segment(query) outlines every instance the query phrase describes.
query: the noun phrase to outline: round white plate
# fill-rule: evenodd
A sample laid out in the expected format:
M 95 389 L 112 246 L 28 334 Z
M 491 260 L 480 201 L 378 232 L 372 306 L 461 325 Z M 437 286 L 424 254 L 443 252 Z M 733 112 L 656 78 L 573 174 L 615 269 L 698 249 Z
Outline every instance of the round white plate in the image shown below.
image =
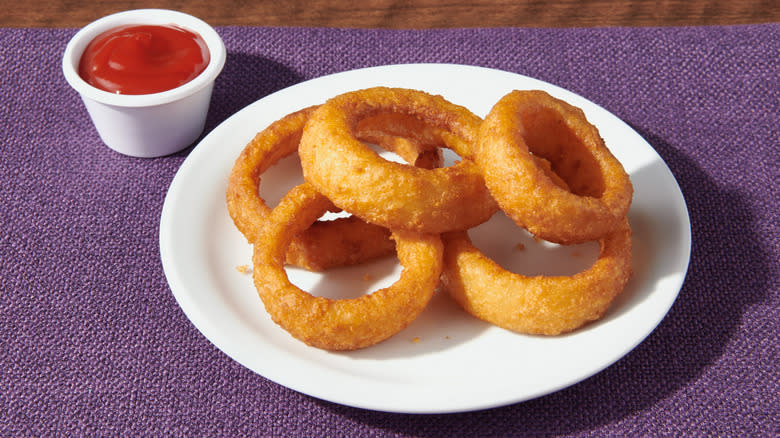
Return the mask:
M 516 74 L 473 66 L 430 64 L 383 66 L 344 72 L 303 82 L 270 95 L 239 111 L 208 134 L 186 159 L 170 186 L 162 211 L 160 234 L 161 257 L 166 276 L 176 300 L 193 324 L 216 346 L 244 366 L 273 381 L 300 392 L 335 403 L 381 411 L 413 413 L 442 413 L 475 410 L 505 405 L 538 397 L 577 383 L 609 366 L 639 344 L 665 316 L 682 286 L 687 269 L 691 245 L 690 226 L 686 205 L 675 178 L 653 148 L 623 121 L 588 100 L 551 84 Z M 338 93 L 379 85 L 419 89 L 442 96 L 484 117 L 497 100 L 512 89 L 542 89 L 583 109 L 630 175 L 636 192 L 629 216 L 634 232 L 633 276 L 623 294 L 619 296 L 603 319 L 571 334 L 557 337 L 526 336 L 503 330 L 466 315 L 445 293 L 438 293 L 420 317 L 401 333 L 376 346 L 348 353 L 327 352 L 304 345 L 272 322 L 254 289 L 251 274 L 239 272 L 238 266 L 251 266 L 251 248 L 230 220 L 225 203 L 226 180 L 239 153 L 256 133 L 287 113 L 321 102 Z M 522 273 L 572 273 L 596 259 L 595 243 L 568 248 L 534 241 L 503 216 L 499 215 L 470 233 L 478 247 L 507 266 Z M 400 275 L 396 260 L 385 260 L 358 267 L 336 270 L 323 276 L 288 267 L 287 271 L 293 283 L 315 294 L 336 297 L 354 296 L 392 283 Z M 260 189 L 272 206 L 289 187 L 301 181 L 299 163 L 292 156 L 268 171 Z

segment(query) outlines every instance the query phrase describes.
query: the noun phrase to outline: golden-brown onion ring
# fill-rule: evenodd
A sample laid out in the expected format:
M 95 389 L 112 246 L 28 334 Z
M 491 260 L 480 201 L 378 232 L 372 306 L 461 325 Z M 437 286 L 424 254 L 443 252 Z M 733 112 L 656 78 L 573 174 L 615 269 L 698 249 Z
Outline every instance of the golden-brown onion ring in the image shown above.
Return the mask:
M 618 227 L 629 209 L 633 192 L 633 187 L 623 167 L 605 145 L 596 127 L 588 122 L 582 110 L 539 90 L 525 91 L 516 90 L 505 95 L 494 105 L 481 126 L 474 159 L 481 169 L 487 186 L 501 208 L 518 224 L 540 238 L 562 244 L 578 243 L 595 240 Z M 554 183 L 545 171 L 537 165 L 534 156 L 540 156 L 552 163 L 552 170 L 566 182 L 570 191 Z
M 392 229 L 431 233 L 467 229 L 485 221 L 498 210 L 476 166 L 468 159 L 472 153 L 471 146 L 475 141 L 481 119 L 465 108 L 454 104 L 439 96 L 434 96 L 418 90 L 378 87 L 341 94 L 330 99 L 318 108 L 307 123 L 299 148 L 304 178 L 339 207 L 367 221 Z M 355 137 L 355 128 L 362 119 L 389 112 L 412 116 L 461 140 L 446 142 L 463 160 L 448 168 L 424 169 L 385 160 Z
M 330 350 L 352 350 L 374 345 L 399 332 L 415 319 L 426 306 L 438 284 L 442 266 L 442 245 L 439 236 L 397 232 L 393 233 L 399 260 L 403 268 L 400 279 L 391 286 L 357 298 L 337 300 L 313 296 L 291 284 L 284 268 L 286 248 L 295 235 L 309 227 L 330 205 L 330 201 L 305 182 L 291 190 L 273 210 L 254 248 L 253 263 L 253 278 L 258 293 L 272 319 L 294 337 L 314 347 Z
M 266 217 L 272 211 L 260 195 L 259 186 L 262 174 L 281 159 L 296 152 L 305 123 L 316 107 L 311 107 L 286 115 L 257 134 L 245 148 L 237 159 L 229 177 L 226 199 L 229 213 L 234 223 L 251 244 L 255 242 Z M 289 264 L 315 271 L 321 271 L 332 267 L 349 265 L 392 254 L 394 250 L 394 244 L 387 229 L 376 225 L 368 224 L 356 217 L 350 216 L 328 221 L 318 221 L 294 239 L 288 251 L 287 260 Z M 441 165 L 441 157 L 435 144 L 421 145 L 422 140 L 433 142 L 424 132 L 417 133 L 418 126 L 406 129 L 403 121 L 389 121 L 377 120 L 364 131 L 358 131 L 358 138 L 373 142 L 397 154 L 409 162 L 424 166 L 435 167 Z M 399 137 L 382 130 L 385 124 L 388 132 L 399 132 Z M 330 211 L 337 211 L 336 207 L 331 207 Z
M 599 257 L 591 267 L 571 276 L 527 276 L 507 271 L 474 247 L 466 232 L 448 233 L 442 236 L 445 245 L 442 287 L 469 313 L 483 320 L 512 331 L 529 334 L 555 335 L 571 331 L 602 317 L 615 297 L 623 290 L 631 275 L 632 234 L 627 218 L 622 218 L 617 229 L 599 240 L 600 250 Z

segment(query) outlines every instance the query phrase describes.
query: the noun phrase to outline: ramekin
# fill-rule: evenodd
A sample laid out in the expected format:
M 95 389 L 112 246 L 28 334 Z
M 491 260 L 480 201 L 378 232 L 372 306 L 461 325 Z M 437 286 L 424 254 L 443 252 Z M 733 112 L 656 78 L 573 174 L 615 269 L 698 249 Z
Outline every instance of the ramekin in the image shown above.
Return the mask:
M 214 28 L 198 18 L 181 12 L 162 9 L 140 9 L 116 13 L 97 20 L 80 29 L 66 45 L 62 65 L 65 78 L 71 87 L 79 93 L 102 141 L 113 150 L 125 155 L 145 158 L 169 155 L 190 146 L 203 132 L 215 81 L 222 70 L 226 59 L 226 50 L 223 41 Z M 162 92 L 140 95 L 126 95 L 113 93 L 99 89 L 87 83 L 78 74 L 79 61 L 87 45 L 98 35 L 116 27 L 129 24 L 177 25 L 197 33 L 204 39 L 210 54 L 210 61 L 205 70 L 194 79 L 176 88 Z

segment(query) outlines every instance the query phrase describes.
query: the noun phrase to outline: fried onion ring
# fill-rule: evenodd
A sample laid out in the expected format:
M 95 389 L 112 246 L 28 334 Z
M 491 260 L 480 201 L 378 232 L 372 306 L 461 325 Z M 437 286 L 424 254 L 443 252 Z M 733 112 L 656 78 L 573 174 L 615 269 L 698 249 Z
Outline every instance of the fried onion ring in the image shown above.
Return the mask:
M 569 244 L 593 241 L 618 228 L 630 205 L 633 193 L 633 187 L 623 167 L 607 148 L 596 127 L 588 122 L 582 110 L 539 90 L 525 91 L 515 90 L 502 97 L 492 108 L 481 126 L 474 160 L 481 169 L 487 186 L 500 207 L 519 225 L 538 237 L 556 243 Z M 547 172 L 538 165 L 534 157 L 542 157 L 551 163 L 553 172 L 568 184 L 568 190 L 553 181 Z
M 306 125 L 299 149 L 304 177 L 337 206 L 365 220 L 391 229 L 430 233 L 467 229 L 488 220 L 497 210 L 497 206 L 487 189 L 478 169 L 470 160 L 472 145 L 476 140 L 481 119 L 462 106 L 455 105 L 442 97 L 415 90 L 377 87 L 342 94 L 330 99 L 314 112 Z M 384 160 L 355 137 L 355 128 L 361 120 L 382 113 L 397 113 L 412 116 L 450 136 L 446 144 L 464 159 L 452 166 L 433 169 L 424 169 Z
M 257 134 L 244 149 L 236 161 L 229 177 L 226 197 L 228 210 L 233 222 L 250 244 L 256 241 L 263 223 L 271 210 L 258 192 L 262 174 L 281 159 L 296 152 L 305 123 L 316 108 L 311 107 L 286 115 Z M 332 267 L 350 265 L 392 254 L 394 250 L 394 244 L 387 229 L 373 224 L 368 224 L 356 217 L 350 216 L 328 221 L 318 221 L 294 239 L 288 251 L 287 260 L 289 264 L 315 271 L 321 271 Z M 442 161 L 437 140 L 419 126 L 406 126 L 412 121 L 376 119 L 363 129 L 358 130 L 358 139 L 372 141 L 411 163 L 432 168 L 440 166 Z M 329 211 L 337 211 L 336 206 L 330 206 Z M 430 143 L 422 146 L 423 141 Z
M 329 350 L 352 350 L 367 347 L 385 340 L 403 329 L 417 317 L 426 306 L 438 284 L 442 268 L 442 244 L 438 235 L 426 235 L 401 232 L 393 233 L 399 260 L 403 268 L 400 279 L 391 286 L 357 298 L 337 300 L 313 296 L 293 285 L 284 270 L 285 252 L 293 237 L 314 222 L 330 205 L 330 201 L 306 182 L 290 191 L 273 210 L 254 248 L 253 261 L 253 276 L 256 289 L 272 319 L 294 337 L 311 346 Z
M 598 240 L 600 247 L 599 257 L 591 267 L 571 276 L 527 276 L 507 271 L 474 247 L 466 232 L 448 233 L 442 236 L 445 246 L 442 285 L 461 307 L 478 318 L 503 328 L 524 334 L 556 335 L 572 331 L 591 321 L 601 318 L 617 295 L 623 290 L 631 275 L 632 232 L 627 219 L 623 217 L 615 231 Z

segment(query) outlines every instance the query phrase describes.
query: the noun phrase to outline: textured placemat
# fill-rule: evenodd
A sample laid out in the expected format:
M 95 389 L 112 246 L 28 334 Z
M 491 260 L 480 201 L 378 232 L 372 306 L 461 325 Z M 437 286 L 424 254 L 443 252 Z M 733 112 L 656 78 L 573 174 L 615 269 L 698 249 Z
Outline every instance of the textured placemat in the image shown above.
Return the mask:
M 643 435 L 770 436 L 780 431 L 779 343 L 780 321 L 778 184 L 780 148 L 780 24 L 739 27 L 566 29 L 467 29 L 414 31 L 220 27 L 229 52 L 226 67 L 216 86 L 207 130 L 256 99 L 297 82 L 348 69 L 393 63 L 438 62 L 470 64 L 506 70 L 542 79 L 581 94 L 619 116 L 642 134 L 667 162 L 680 183 L 691 214 L 694 247 L 689 274 L 676 304 L 655 332 L 624 359 L 580 384 L 532 401 L 491 410 L 454 415 L 401 415 L 367 411 L 320 401 L 275 384 L 247 370 L 213 347 L 189 322 L 175 302 L 163 275 L 158 246 L 159 215 L 169 183 L 189 151 L 158 159 L 133 159 L 116 154 L 101 144 L 80 101 L 61 76 L 60 57 L 74 29 L 0 29 L 0 351 L 0 430 L 2 435 L 349 436 L 504 436 L 555 435 L 588 436 Z

